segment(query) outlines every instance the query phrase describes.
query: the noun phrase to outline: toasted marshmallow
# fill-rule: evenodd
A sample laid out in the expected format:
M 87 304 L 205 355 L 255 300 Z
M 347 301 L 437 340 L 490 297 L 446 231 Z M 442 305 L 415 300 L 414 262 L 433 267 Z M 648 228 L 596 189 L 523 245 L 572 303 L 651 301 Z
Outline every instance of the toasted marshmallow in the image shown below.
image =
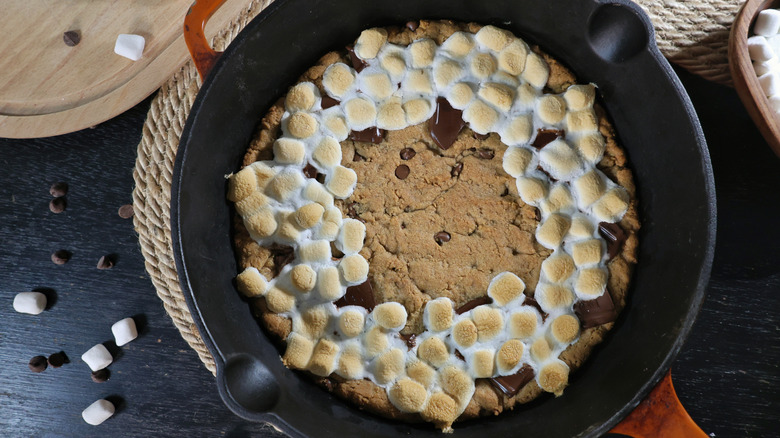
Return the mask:
M 316 202 L 326 208 L 333 207 L 334 197 L 326 190 L 322 184 L 312 179 L 307 184 L 303 192 L 303 196 L 310 201 Z
M 512 75 L 518 76 L 523 72 L 528 54 L 528 46 L 521 40 L 515 39 L 499 53 L 498 59 L 499 67 L 502 70 Z
M 339 208 L 335 207 L 332 207 L 327 209 L 323 216 L 323 220 L 327 222 L 331 222 L 335 223 L 341 227 L 343 217 L 341 212 Z
M 283 363 L 288 367 L 294 369 L 306 369 L 307 366 L 313 354 L 314 348 L 314 342 L 302 335 L 292 332 L 287 339 L 287 346 L 283 358 Z
M 514 89 L 504 84 L 496 83 L 485 83 L 479 88 L 478 95 L 487 102 L 504 111 L 509 111 L 512 106 L 514 95 Z
M 463 58 L 473 49 L 475 44 L 472 36 L 470 33 L 462 32 L 455 32 L 441 45 L 441 49 L 445 51 L 454 58 Z
M 575 265 L 579 267 L 600 263 L 602 256 L 602 242 L 598 239 L 590 239 L 575 243 L 572 247 L 572 254 Z
M 250 216 L 264 207 L 268 206 L 268 198 L 261 191 L 255 191 L 249 196 L 235 203 L 237 213 L 242 217 L 246 217 Z
M 427 388 L 429 388 L 433 383 L 436 376 L 436 373 L 434 369 L 422 361 L 414 361 L 407 364 L 406 372 L 407 376 Z
M 499 374 L 504 374 L 509 372 L 519 364 L 522 358 L 525 348 L 523 343 L 516 339 L 510 339 L 501 346 L 496 355 L 496 363 Z
M 516 90 L 515 107 L 520 110 L 530 111 L 535 108 L 537 99 L 541 96 L 541 90 L 536 89 L 528 83 L 522 83 Z
M 337 111 L 331 111 L 327 110 L 322 116 L 322 121 L 325 132 L 333 136 L 336 140 L 341 141 L 345 140 L 348 136 L 350 131 L 345 118 L 337 107 Z
M 403 78 L 407 68 L 403 50 L 394 46 L 387 46 L 387 48 L 393 47 L 393 50 L 386 50 L 381 58 L 380 63 L 381 67 L 390 74 L 392 80 L 397 81 Z
M 509 146 L 515 146 L 527 143 L 530 141 L 533 128 L 533 122 L 530 114 L 521 114 L 510 119 L 502 128 L 499 133 L 501 137 L 502 142 Z
M 566 128 L 567 132 L 574 133 L 593 132 L 598 130 L 598 121 L 595 112 L 591 109 L 579 110 L 581 111 L 570 112 L 566 114 Z
M 538 242 L 547 248 L 551 249 L 555 249 L 561 244 L 569 229 L 571 222 L 568 217 L 557 213 L 552 213 L 537 229 L 535 235 Z
M 270 209 L 264 208 L 249 217 L 244 219 L 244 224 L 252 238 L 258 240 L 271 236 L 275 233 L 278 225 Z
M 359 284 L 363 282 L 367 279 L 369 267 L 367 261 L 359 254 L 353 254 L 343 258 L 339 264 L 339 270 L 342 278 L 347 284 L 352 285 Z
M 322 223 L 320 227 L 314 234 L 314 238 L 332 241 L 337 237 L 339 231 L 339 227 L 336 223 L 326 221 Z
M 338 325 L 342 334 L 348 337 L 355 337 L 361 334 L 363 330 L 365 321 L 364 315 L 360 312 L 356 310 L 346 310 L 339 316 Z
M 556 252 L 542 262 L 541 270 L 550 281 L 556 283 L 562 282 L 569 278 L 575 270 L 575 266 L 571 257 L 567 254 L 563 252 Z
M 290 271 L 290 278 L 293 285 L 302 292 L 308 292 L 312 290 L 316 284 L 316 273 L 309 265 L 303 264 L 297 264 Z
M 313 307 L 301 312 L 301 314 L 293 319 L 293 327 L 294 331 L 314 340 L 321 338 L 324 334 L 330 319 L 329 313 L 322 307 Z
M 280 211 L 277 215 L 279 226 L 277 230 L 277 235 L 280 239 L 290 241 L 297 241 L 299 238 L 302 230 L 295 221 L 295 212 Z
M 575 84 L 570 86 L 569 86 L 563 95 L 567 108 L 573 111 L 578 111 L 592 107 L 595 99 L 595 88 L 592 84 L 583 85 Z
M 566 113 L 565 101 L 560 97 L 556 95 L 545 95 L 537 100 L 537 114 L 542 122 L 549 125 L 555 125 L 562 121 Z
M 317 275 L 317 290 L 322 298 L 331 301 L 339 300 L 344 294 L 345 290 L 342 286 L 340 281 L 338 269 L 332 266 L 328 266 L 320 269 Z
M 543 215 L 547 215 L 571 209 L 574 207 L 574 200 L 567 186 L 563 184 L 554 184 L 550 190 L 548 197 L 541 203 L 541 208 Z
M 492 131 L 499 120 L 499 116 L 498 112 L 483 101 L 475 99 L 468 105 L 463 113 L 463 119 L 468 122 L 472 130 L 480 134 L 487 134 Z
M 294 220 L 297 225 L 303 229 L 311 228 L 320 222 L 324 212 L 324 208 L 318 203 L 311 203 L 303 206 L 296 211 L 293 215 Z
M 363 130 L 375 125 L 377 112 L 374 102 L 368 99 L 361 97 L 356 97 L 346 102 L 344 106 L 344 111 L 348 125 L 353 131 L 358 131 Z
M 527 55 L 525 68 L 521 75 L 521 78 L 537 89 L 540 89 L 546 85 L 549 75 L 549 67 L 543 58 L 532 52 Z
M 278 174 L 271 180 L 266 188 L 266 193 L 278 200 L 283 202 L 287 200 L 301 188 L 305 182 L 301 173 L 293 171 L 283 171 Z
M 475 378 L 485 378 L 492 377 L 495 373 L 495 352 L 491 349 L 481 349 L 483 350 L 478 350 L 473 353 L 470 359 L 470 369 Z
M 577 197 L 579 207 L 583 210 L 599 199 L 604 194 L 606 187 L 605 181 L 597 170 L 593 169 L 572 182 L 572 186 Z
M 424 386 L 419 383 L 407 378 L 398 380 L 388 391 L 388 396 L 392 404 L 403 412 L 413 413 L 420 412 L 423 408 L 427 399 L 428 394 Z
M 443 426 L 449 426 L 457 418 L 460 413 L 459 405 L 452 397 L 442 392 L 436 392 L 430 396 L 421 414 L 422 418 L 427 421 L 433 422 L 438 425 Z
M 248 267 L 236 277 L 237 286 L 239 291 L 246 296 L 251 298 L 261 296 L 265 293 L 268 287 L 268 284 L 264 276 L 254 267 Z
M 531 338 L 536 333 L 539 322 L 539 317 L 536 311 L 527 306 L 523 306 L 520 310 L 511 314 L 509 318 L 509 330 L 510 336 L 514 338 L 525 339 Z
M 530 352 L 532 359 L 538 362 L 544 362 L 550 357 L 551 353 L 551 348 L 549 342 L 543 337 L 538 337 L 533 343 L 530 348 Z
M 432 94 L 434 90 L 430 70 L 428 69 L 420 69 L 414 70 L 408 72 L 402 83 L 402 88 L 406 91 L 413 93 L 426 94 Z
M 372 98 L 376 101 L 379 101 L 388 97 L 395 91 L 392 83 L 388 75 L 383 72 L 377 72 L 375 73 L 359 75 L 360 81 L 359 86 L 361 91 Z
M 409 52 L 411 56 L 411 66 L 414 68 L 423 68 L 428 67 L 433 64 L 433 62 L 437 47 L 434 41 L 430 39 L 422 39 L 416 41 L 409 45 Z
M 349 196 L 352 192 L 357 182 L 357 175 L 354 170 L 342 166 L 338 166 L 334 168 L 332 173 L 326 182 L 326 187 L 336 198 L 343 199 Z
M 525 283 L 517 276 L 510 272 L 503 272 L 492 279 L 487 290 L 488 296 L 492 298 L 497 305 L 504 306 L 519 298 L 524 298 Z
M 477 53 L 471 60 L 470 68 L 472 75 L 479 79 L 486 79 L 497 70 L 497 61 L 490 53 Z
M 365 348 L 365 352 L 369 358 L 375 357 L 380 353 L 386 350 L 390 345 L 390 341 L 388 336 L 382 328 L 378 326 L 374 326 L 366 332 L 363 341 Z
M 491 80 L 495 82 L 507 85 L 515 89 L 519 86 L 520 82 L 517 77 L 506 72 L 501 70 L 499 70 L 492 75 Z
M 474 390 L 474 383 L 472 378 L 463 370 L 455 366 L 448 366 L 441 370 L 439 377 L 439 384 L 443 390 L 461 404 L 465 404 L 472 397 Z
M 283 313 L 291 311 L 295 305 L 295 296 L 289 292 L 274 285 L 266 293 L 265 297 L 267 305 L 270 311 L 274 313 Z
M 372 313 L 375 321 L 378 325 L 388 330 L 400 330 L 405 326 L 407 319 L 407 312 L 403 305 L 396 302 L 388 302 L 377 305 L 374 309 Z
M 387 40 L 387 31 L 382 28 L 373 28 L 362 31 L 354 46 L 354 51 L 356 55 L 363 59 L 371 59 L 376 57 L 381 48 Z
M 469 319 L 463 319 L 454 325 L 452 332 L 452 339 L 459 347 L 467 348 L 476 343 L 478 336 L 478 331 L 476 325 Z
M 523 201 L 527 204 L 532 205 L 536 205 L 547 196 L 547 187 L 543 181 L 536 178 L 526 177 L 517 177 L 516 185 L 517 187 L 518 193 Z
M 598 297 L 605 293 L 608 276 L 608 272 L 604 269 L 600 268 L 588 268 L 580 270 L 574 286 L 577 296 L 583 300 L 590 300 Z
M 571 307 L 574 302 L 574 293 L 567 287 L 559 284 L 539 283 L 536 290 L 535 297 L 541 308 L 547 312 L 562 308 L 567 309 Z
M 235 202 L 240 201 L 250 196 L 254 192 L 259 189 L 258 184 L 258 179 L 253 169 L 249 167 L 245 167 L 245 168 L 229 177 L 228 182 L 228 192 L 227 196 L 229 200 Z
M 393 348 L 380 356 L 376 361 L 374 368 L 374 377 L 381 386 L 392 382 L 405 370 L 405 356 L 402 350 L 397 348 Z
M 287 129 L 292 136 L 301 139 L 307 138 L 313 135 L 317 130 L 319 125 L 316 119 L 310 114 L 303 112 L 296 112 L 291 115 L 287 121 Z
M 555 361 L 544 366 L 537 377 L 537 381 L 542 389 L 547 392 L 551 392 L 558 396 L 562 394 L 564 389 L 568 383 L 569 367 L 561 361 Z
M 301 243 L 298 249 L 298 257 L 302 263 L 306 263 L 323 262 L 331 259 L 331 250 L 329 242 L 325 240 L 315 240 Z
M 581 214 L 574 214 L 572 218 L 571 226 L 569 230 L 569 235 L 574 237 L 578 239 L 589 238 L 593 236 L 595 230 L 593 224 L 588 218 L 588 217 Z
M 511 33 L 503 29 L 498 28 L 494 26 L 489 25 L 481 28 L 475 35 L 476 41 L 482 46 L 496 52 L 499 52 L 512 42 L 514 38 Z
M 488 306 L 479 306 L 470 311 L 473 322 L 477 329 L 478 339 L 481 342 L 486 342 L 498 336 L 503 330 L 504 323 L 502 314 L 500 310 Z
M 578 138 L 575 143 L 578 151 L 580 155 L 592 164 L 598 163 L 602 158 L 605 148 L 605 141 L 602 135 L 597 132 L 584 135 Z
M 336 367 L 336 359 L 340 349 L 339 345 L 325 338 L 319 340 L 314 349 L 313 355 L 307 367 L 309 371 L 316 375 L 324 377 L 329 375 L 335 371 Z
M 437 332 L 449 329 L 452 326 L 454 314 L 452 301 L 445 297 L 440 297 L 427 303 L 424 310 L 423 320 L 426 328 L 430 331 Z
M 339 358 L 338 363 L 337 373 L 341 376 L 348 379 L 358 379 L 362 377 L 364 373 L 363 359 L 359 348 L 351 347 L 346 347 Z
M 417 350 L 417 356 L 422 360 L 434 367 L 438 368 L 445 364 L 450 359 L 450 353 L 445 343 L 438 337 L 433 336 L 428 338 L 427 338 L 420 343 Z
M 317 164 L 327 169 L 339 165 L 342 158 L 342 153 L 340 144 L 335 138 L 328 136 L 322 138 L 312 155 L 312 157 Z
M 580 328 L 580 322 L 575 316 L 568 314 L 557 316 L 550 326 L 550 334 L 553 340 L 558 343 L 563 345 L 567 345 L 573 342 L 579 334 Z
M 628 202 L 629 198 L 627 192 L 621 187 L 616 187 L 610 189 L 597 201 L 592 205 L 592 214 L 600 221 L 614 223 L 620 221 L 628 208 Z
M 315 85 L 310 82 L 302 82 L 292 87 L 288 92 L 285 99 L 285 109 L 290 112 L 303 111 L 311 110 L 315 104 L 319 96 L 319 91 Z
M 407 126 L 406 121 L 406 115 L 402 106 L 400 98 L 389 98 L 378 106 L 376 126 L 381 129 L 396 130 L 401 129 Z
M 336 63 L 329 66 L 325 71 L 323 75 L 322 83 L 327 93 L 336 98 L 341 98 L 351 89 L 355 79 L 355 75 L 352 69 L 343 63 Z
M 339 234 L 335 242 L 336 247 L 345 254 L 353 254 L 358 252 L 362 249 L 366 231 L 365 225 L 360 221 L 353 219 L 345 219 L 342 224 Z
M 423 122 L 431 117 L 434 110 L 429 100 L 420 98 L 408 101 L 403 104 L 403 110 L 406 115 L 406 122 L 410 125 L 415 125 Z
M 437 86 L 439 90 L 443 90 L 448 86 L 461 78 L 464 74 L 462 65 L 458 62 L 446 59 L 442 59 L 435 62 L 433 69 L 433 76 L 435 85 Z
M 533 158 L 533 154 L 530 149 L 519 147 L 508 147 L 504 154 L 502 165 L 503 169 L 511 176 L 515 178 L 521 177 L 526 171 Z
M 553 178 L 564 181 L 568 181 L 581 172 L 582 164 L 574 149 L 564 140 L 557 139 L 545 146 L 539 153 L 540 160 L 540 164 L 544 170 L 548 172 Z
M 448 92 L 447 99 L 454 108 L 462 110 L 465 109 L 474 97 L 474 93 L 470 85 L 464 82 L 460 82 L 453 85 Z

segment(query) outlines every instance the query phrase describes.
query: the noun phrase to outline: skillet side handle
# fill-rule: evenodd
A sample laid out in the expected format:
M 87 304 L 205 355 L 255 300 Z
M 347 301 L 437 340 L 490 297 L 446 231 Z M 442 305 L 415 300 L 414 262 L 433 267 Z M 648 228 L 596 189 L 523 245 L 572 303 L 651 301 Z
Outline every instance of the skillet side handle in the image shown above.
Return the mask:
M 629 436 L 636 438 L 653 438 L 657 437 L 674 438 L 708 438 L 707 434 L 700 429 L 685 410 L 679 400 L 673 387 L 670 370 L 650 393 L 626 418 L 613 428 L 610 432 Z
M 205 27 L 208 20 L 219 7 L 223 4 L 225 0 L 196 0 L 189 9 L 185 18 L 183 27 L 184 31 L 184 38 L 189 51 L 194 62 L 197 70 L 202 80 L 206 77 L 222 53 L 212 49 L 205 35 Z

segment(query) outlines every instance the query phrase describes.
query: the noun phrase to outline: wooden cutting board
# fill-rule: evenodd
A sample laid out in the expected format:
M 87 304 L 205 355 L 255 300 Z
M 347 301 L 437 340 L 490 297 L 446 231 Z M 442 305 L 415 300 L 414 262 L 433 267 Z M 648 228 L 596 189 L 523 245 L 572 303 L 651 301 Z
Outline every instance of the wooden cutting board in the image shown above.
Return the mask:
M 135 105 L 151 94 L 176 72 L 189 57 L 182 35 L 183 19 L 193 0 L 67 0 L 1 0 L 0 13 L 0 137 L 23 138 L 52 136 L 87 128 L 114 117 Z M 115 54 L 113 50 L 117 36 L 123 33 L 142 35 L 147 41 L 141 60 L 133 61 Z M 206 30 L 207 37 L 211 38 L 246 7 L 247 0 L 227 0 L 209 21 Z M 64 43 L 63 34 L 67 31 L 77 31 L 81 41 L 72 48 Z

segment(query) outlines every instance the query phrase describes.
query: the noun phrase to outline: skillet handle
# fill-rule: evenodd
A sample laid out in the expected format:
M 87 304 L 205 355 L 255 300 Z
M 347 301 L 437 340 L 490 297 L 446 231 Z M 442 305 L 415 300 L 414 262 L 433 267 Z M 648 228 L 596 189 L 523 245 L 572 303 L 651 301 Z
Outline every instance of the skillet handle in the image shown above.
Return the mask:
M 632 412 L 609 432 L 630 436 L 636 438 L 653 438 L 657 437 L 674 438 L 708 438 L 707 434 L 702 431 L 691 418 L 680 402 L 673 387 L 670 370 L 650 393 Z
M 208 74 L 222 53 L 212 49 L 205 35 L 205 27 L 208 20 L 219 7 L 223 4 L 225 0 L 196 0 L 190 8 L 185 17 L 184 24 L 184 38 L 187 46 L 201 79 L 205 79 Z

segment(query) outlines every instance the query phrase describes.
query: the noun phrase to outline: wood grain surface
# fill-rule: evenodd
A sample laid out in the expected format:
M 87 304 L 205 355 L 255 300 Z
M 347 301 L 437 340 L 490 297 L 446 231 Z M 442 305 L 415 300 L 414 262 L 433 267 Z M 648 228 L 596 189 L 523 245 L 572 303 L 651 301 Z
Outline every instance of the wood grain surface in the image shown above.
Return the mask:
M 117 208 L 131 201 L 132 175 L 135 152 L 149 100 L 94 128 L 63 136 L 30 140 L 0 139 L 0 318 L 0 437 L 181 437 L 261 437 L 281 436 L 269 426 L 247 422 L 230 413 L 219 399 L 214 380 L 183 341 L 165 313 L 146 274 L 131 220 L 118 217 Z M 689 414 L 711 437 L 776 437 L 780 428 L 780 256 L 780 162 L 768 148 L 732 90 L 678 71 L 699 113 L 712 155 L 718 196 L 718 238 L 712 277 L 706 300 L 690 337 L 673 367 L 675 388 Z M 99 384 L 91 381 L 89 369 L 79 356 L 94 344 L 112 340 L 110 325 L 126 316 L 138 316 L 142 334 L 123 348 L 110 368 L 111 380 Z M 52 307 L 37 317 L 14 312 L 11 305 L 15 292 L 44 288 L 57 297 Z M 107 397 L 119 403 L 118 413 L 98 427 L 88 426 L 79 415 L 94 400 Z M 34 375 L 26 365 L 34 355 L 46 355 L 63 350 L 72 363 Z M 69 183 L 68 208 L 62 215 L 49 212 L 49 186 L 60 179 Z M 70 263 L 59 267 L 50 261 L 51 252 L 64 248 L 74 253 Z M 113 253 L 119 257 L 115 268 L 103 271 L 95 269 L 99 257 Z M 684 175 L 669 175 L 684 184 Z

